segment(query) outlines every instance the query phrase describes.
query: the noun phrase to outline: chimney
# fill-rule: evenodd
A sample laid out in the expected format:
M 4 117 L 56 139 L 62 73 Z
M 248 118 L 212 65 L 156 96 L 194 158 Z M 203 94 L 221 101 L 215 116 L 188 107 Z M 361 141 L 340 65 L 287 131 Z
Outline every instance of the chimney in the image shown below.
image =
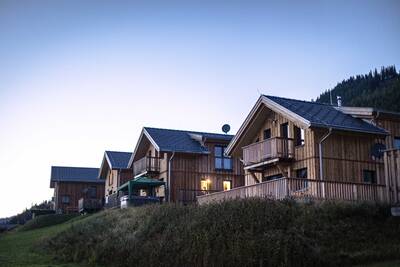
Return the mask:
M 337 106 L 340 107 L 342 106 L 342 103 L 341 96 L 337 96 Z

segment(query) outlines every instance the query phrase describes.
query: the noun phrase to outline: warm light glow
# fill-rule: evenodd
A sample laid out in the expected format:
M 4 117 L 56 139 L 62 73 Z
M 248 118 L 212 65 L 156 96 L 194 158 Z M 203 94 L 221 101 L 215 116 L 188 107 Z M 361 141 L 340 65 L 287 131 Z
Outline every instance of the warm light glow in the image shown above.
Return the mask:
M 224 191 L 231 190 L 232 188 L 232 181 L 228 180 L 224 181 L 223 182 L 223 189 Z
M 211 188 L 211 180 L 209 179 L 204 179 L 202 180 L 201 181 L 201 190 L 205 190 L 204 191 L 212 189 Z

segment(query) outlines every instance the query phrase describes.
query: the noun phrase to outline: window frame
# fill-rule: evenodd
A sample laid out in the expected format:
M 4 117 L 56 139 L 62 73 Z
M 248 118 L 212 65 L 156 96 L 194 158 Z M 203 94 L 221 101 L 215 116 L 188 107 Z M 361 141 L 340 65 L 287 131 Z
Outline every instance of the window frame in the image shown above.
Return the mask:
M 289 125 L 287 122 L 285 123 L 280 124 L 280 137 L 288 139 L 289 137 Z M 283 130 L 285 126 L 286 130 L 286 132 L 285 130 L 286 136 L 283 134 L 284 132 Z
M 266 140 L 271 138 L 272 136 L 271 132 L 271 128 L 266 128 L 268 129 L 264 129 L 263 134 L 263 140 Z M 267 131 L 269 133 L 269 137 L 267 139 L 266 136 Z
M 395 136 L 393 139 L 393 148 L 396 149 L 400 149 L 400 136 Z M 398 145 L 395 144 L 397 143 Z
M 64 204 L 70 204 L 71 202 L 70 196 L 68 195 L 62 195 L 61 198 L 61 203 Z M 65 201 L 65 199 L 68 199 L 68 201 Z
M 223 182 L 223 191 L 228 191 L 232 189 L 233 187 L 233 183 L 231 179 L 224 179 Z M 226 182 L 229 183 L 229 189 L 225 189 L 225 184 Z
M 377 184 L 377 180 L 376 171 L 374 170 L 363 169 L 362 171 L 362 175 L 363 183 L 370 184 Z M 369 178 L 372 178 L 371 181 L 366 181 L 366 174 L 371 174 L 373 175 Z
M 304 146 L 305 144 L 305 131 L 304 129 L 300 127 L 294 126 L 294 132 L 295 142 L 295 146 Z
M 227 147 L 228 146 L 220 145 L 215 145 L 214 148 L 214 168 L 215 170 L 226 171 L 233 171 L 233 161 L 231 157 L 225 155 L 225 150 Z M 229 163 L 229 168 L 225 167 L 225 160 L 229 160 L 230 164 Z M 216 151 L 218 147 L 219 148 L 221 149 L 221 155 L 217 155 Z M 220 160 L 221 162 L 221 168 L 218 168 L 217 165 L 217 160 Z

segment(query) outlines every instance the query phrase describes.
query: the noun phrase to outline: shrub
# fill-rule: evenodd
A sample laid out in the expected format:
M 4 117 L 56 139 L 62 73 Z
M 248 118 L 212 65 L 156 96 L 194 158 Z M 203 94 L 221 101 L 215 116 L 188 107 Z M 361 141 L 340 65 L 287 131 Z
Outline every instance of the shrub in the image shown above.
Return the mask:
M 390 217 L 387 207 L 368 203 L 355 204 L 331 202 L 304 204 L 291 201 L 276 201 L 260 199 L 248 199 L 231 201 L 203 206 L 184 206 L 169 204 L 105 211 L 75 223 L 71 227 L 54 237 L 43 241 L 42 248 L 61 259 L 88 262 L 94 265 L 101 264 L 109 266 L 285 266 L 330 266 L 347 265 L 375 260 L 399 258 L 400 246 L 397 239 L 400 233 L 400 220 Z
M 17 231 L 24 231 L 36 229 L 54 225 L 62 223 L 67 221 L 79 215 L 77 214 L 50 214 L 48 215 L 42 215 L 35 218 L 29 221 L 24 225 L 19 227 Z

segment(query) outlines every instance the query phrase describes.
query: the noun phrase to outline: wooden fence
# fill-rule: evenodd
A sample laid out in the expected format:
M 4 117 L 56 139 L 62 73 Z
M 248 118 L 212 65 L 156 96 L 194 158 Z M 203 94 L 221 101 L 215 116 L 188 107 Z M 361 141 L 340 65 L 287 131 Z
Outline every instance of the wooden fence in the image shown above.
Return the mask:
M 395 149 L 393 150 L 388 150 L 384 152 L 385 179 L 385 183 L 388 185 L 386 189 L 391 203 L 399 204 L 400 200 L 400 149 Z
M 203 204 L 231 199 L 242 198 L 256 197 L 276 199 L 293 198 L 307 198 L 320 200 L 324 199 L 354 201 L 365 201 L 388 202 L 388 197 L 385 185 L 330 181 L 325 181 L 308 179 L 294 178 L 282 178 L 274 180 L 268 181 L 252 185 L 240 187 L 227 191 L 223 191 L 197 197 L 198 204 Z

